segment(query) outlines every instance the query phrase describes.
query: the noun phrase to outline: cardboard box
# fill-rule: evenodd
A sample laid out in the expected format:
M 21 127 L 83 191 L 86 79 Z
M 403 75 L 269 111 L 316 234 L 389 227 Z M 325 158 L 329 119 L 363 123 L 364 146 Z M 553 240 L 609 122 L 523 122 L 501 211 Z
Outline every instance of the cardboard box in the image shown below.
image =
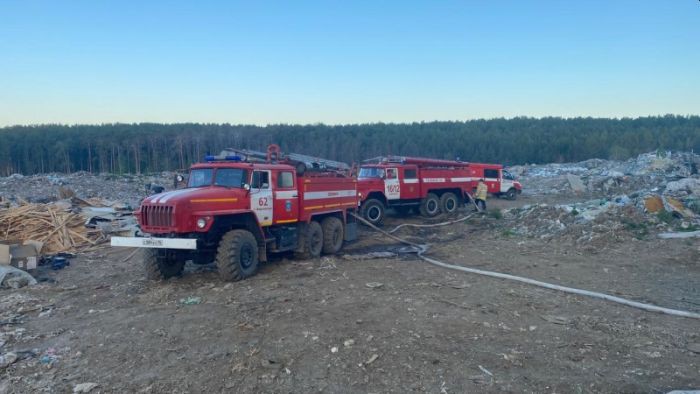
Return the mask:
M 12 241 L 0 241 L 0 265 L 11 265 L 15 267 L 26 271 L 36 269 L 40 258 L 40 253 L 43 246 L 43 242 L 28 240 L 23 243 Z

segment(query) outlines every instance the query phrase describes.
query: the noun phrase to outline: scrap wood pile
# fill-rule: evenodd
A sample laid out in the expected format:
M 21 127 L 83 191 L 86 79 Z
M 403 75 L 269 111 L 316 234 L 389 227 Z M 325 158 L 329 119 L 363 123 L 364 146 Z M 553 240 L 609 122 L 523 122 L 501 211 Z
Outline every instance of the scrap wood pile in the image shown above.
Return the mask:
M 0 239 L 17 240 L 35 240 L 43 243 L 42 253 L 51 254 L 62 252 L 74 252 L 87 250 L 107 239 L 100 229 L 90 229 L 85 226 L 85 217 L 69 208 L 58 204 L 32 204 L 28 203 L 5 209 L 0 208 Z

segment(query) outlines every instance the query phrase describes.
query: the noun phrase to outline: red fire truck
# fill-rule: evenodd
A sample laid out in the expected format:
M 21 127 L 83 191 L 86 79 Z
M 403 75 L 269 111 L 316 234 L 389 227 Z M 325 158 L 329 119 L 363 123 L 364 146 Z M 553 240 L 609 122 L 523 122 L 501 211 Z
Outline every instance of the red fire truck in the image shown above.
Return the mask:
M 416 157 L 389 156 L 367 160 L 360 168 L 358 174 L 358 189 L 361 201 L 361 215 L 372 224 L 381 224 L 387 208 L 392 208 L 404 215 L 412 210 L 426 217 L 434 217 L 441 213 L 454 213 L 461 204 L 470 201 L 470 196 L 480 179 L 484 179 L 490 194 L 515 199 L 523 187 L 500 165 L 494 164 L 472 163 Z
M 227 149 L 218 156 L 207 156 L 206 162 L 196 164 L 191 167 L 186 188 L 154 195 L 145 199 L 135 214 L 145 237 L 112 237 L 111 245 L 146 248 L 146 261 L 148 276 L 154 279 L 163 279 L 181 274 L 186 261 L 204 264 L 214 261 L 223 280 L 237 281 L 255 274 L 259 262 L 266 262 L 268 253 L 292 251 L 304 257 L 319 257 L 321 253 L 332 254 L 341 250 L 343 242 L 356 239 L 356 220 L 350 213 L 358 209 L 356 182 L 350 175 L 347 164 L 295 154 L 282 155 L 277 145 L 271 145 L 267 152 Z

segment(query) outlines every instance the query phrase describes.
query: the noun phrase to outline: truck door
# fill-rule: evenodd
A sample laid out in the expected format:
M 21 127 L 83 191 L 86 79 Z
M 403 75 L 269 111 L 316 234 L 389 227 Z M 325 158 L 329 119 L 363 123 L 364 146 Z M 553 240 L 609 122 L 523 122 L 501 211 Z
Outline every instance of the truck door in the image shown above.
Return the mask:
M 273 208 L 274 222 L 277 224 L 292 223 L 298 220 L 299 201 L 295 174 L 291 171 L 280 171 L 275 173 L 273 181 L 275 186 L 274 195 L 274 210 Z
M 500 174 L 499 176 L 500 170 L 498 169 L 492 169 L 484 168 L 484 179 L 486 184 L 488 188 L 488 192 L 496 194 L 496 193 L 500 193 L 500 182 L 499 184 Z
M 500 188 L 500 192 L 504 193 L 508 191 L 512 186 L 513 188 L 513 177 L 508 171 L 504 170 L 501 171 Z
M 417 172 L 417 168 L 404 167 L 401 174 L 402 178 L 401 197 L 403 199 L 416 199 L 420 197 L 420 187 Z
M 388 200 L 393 200 L 400 199 L 400 195 L 401 189 L 399 181 L 398 172 L 397 168 L 386 168 L 385 185 L 385 194 Z
M 266 170 L 255 170 L 252 177 L 250 197 L 251 199 L 251 209 L 254 211 L 261 226 L 268 226 L 272 224 L 273 220 L 273 199 L 270 180 L 271 176 L 270 171 Z

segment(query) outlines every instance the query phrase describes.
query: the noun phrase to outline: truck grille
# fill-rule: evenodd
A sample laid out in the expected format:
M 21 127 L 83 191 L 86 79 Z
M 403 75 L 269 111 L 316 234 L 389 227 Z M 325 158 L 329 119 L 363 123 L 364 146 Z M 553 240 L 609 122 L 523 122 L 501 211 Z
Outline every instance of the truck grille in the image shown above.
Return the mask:
M 173 206 L 154 206 L 144 205 L 142 208 L 142 214 L 143 226 L 152 227 L 171 227 L 175 225 L 173 217 Z

